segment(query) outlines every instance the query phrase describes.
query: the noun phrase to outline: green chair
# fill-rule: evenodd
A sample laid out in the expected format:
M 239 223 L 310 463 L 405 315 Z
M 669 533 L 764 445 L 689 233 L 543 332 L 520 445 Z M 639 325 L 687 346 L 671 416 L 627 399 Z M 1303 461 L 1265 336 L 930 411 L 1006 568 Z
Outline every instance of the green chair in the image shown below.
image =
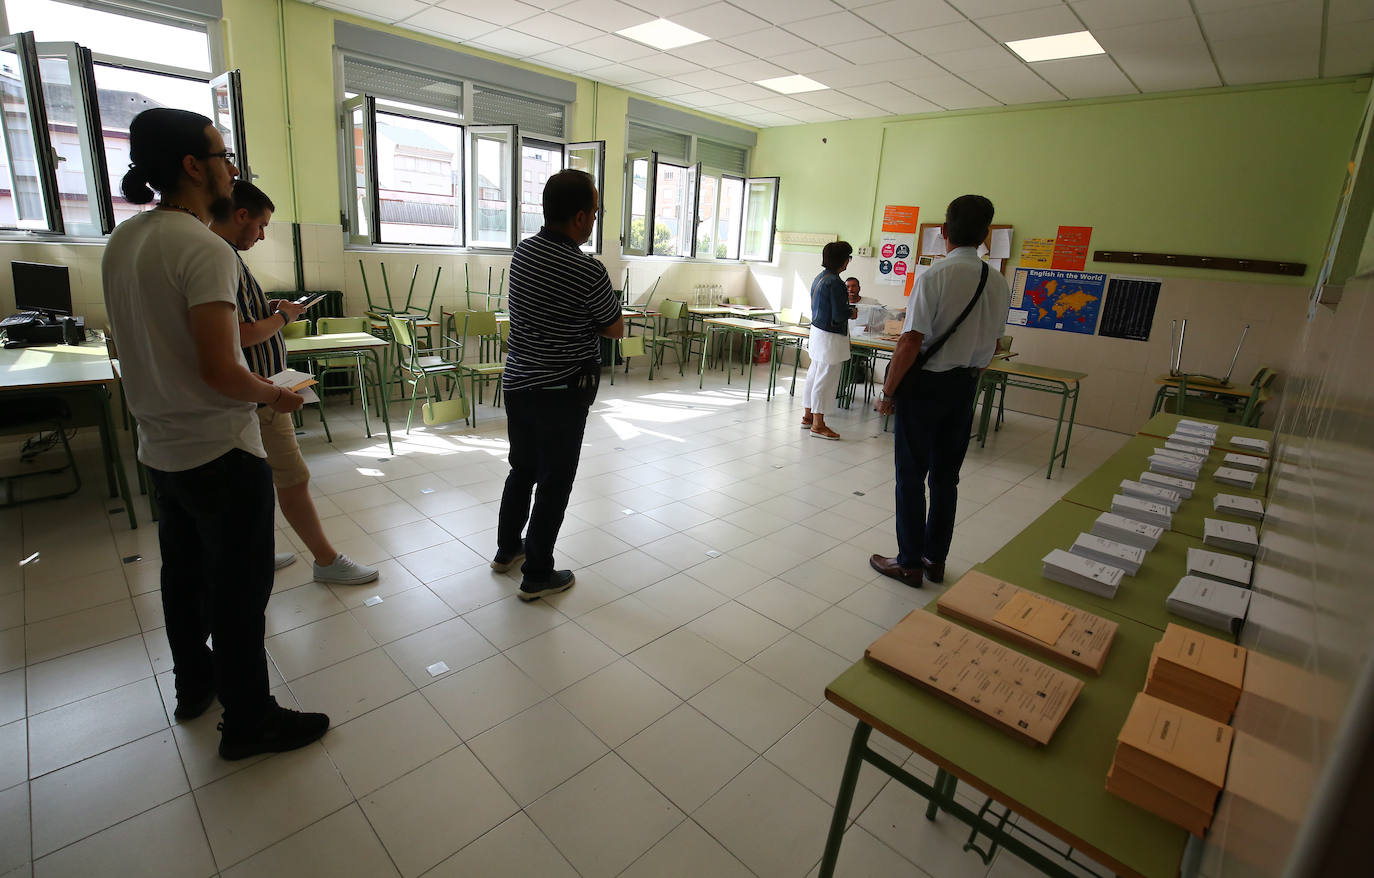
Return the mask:
M 461 399 L 463 395 L 459 361 L 448 356 L 460 356 L 463 348 L 462 342 L 446 335 L 443 340 L 449 344 L 422 349 L 416 344 L 411 322 L 405 318 L 392 315 L 387 317 L 387 323 L 398 355 L 397 359 L 402 381 L 411 387 L 411 402 L 408 413 L 406 431 L 410 432 L 416 401 L 422 398 L 435 404 L 443 400 L 437 379 L 443 377 L 450 382 L 450 399 L 455 386 Z
M 72 420 L 72 413 L 66 401 L 56 396 L 23 396 L 6 402 L 0 409 L 0 435 L 27 435 L 39 430 L 49 430 L 52 438 L 47 447 L 61 446 L 67 460 L 61 465 L 0 476 L 4 500 L 0 508 L 6 508 L 40 500 L 57 499 L 70 496 L 80 490 L 82 483 L 75 459 L 67 438 L 68 423 Z M 33 497 L 19 498 L 15 491 L 15 483 L 25 479 L 45 475 L 55 475 L 70 470 L 72 483 L 69 488 Z M 20 460 L 30 460 L 21 454 Z
M 370 358 L 362 352 L 352 352 L 313 358 L 313 371 L 318 381 L 321 396 L 326 389 L 347 389 L 349 393 L 349 405 L 353 404 L 355 390 L 361 395 L 365 434 L 371 436 L 368 414 L 369 400 L 379 415 L 384 401 L 380 378 L 372 367 Z M 350 333 L 368 333 L 370 326 L 368 319 L 360 317 L 322 317 L 317 320 L 317 336 Z M 337 382 L 331 387 L 326 386 L 327 375 L 342 375 L 346 380 Z M 369 395 L 369 384 L 372 391 Z
M 790 348 L 794 350 L 794 370 L 789 395 L 794 397 L 795 393 L 796 380 L 804 339 L 798 336 L 779 334 L 773 339 L 775 351 L 775 363 L 782 362 L 783 349 Z M 805 315 L 795 308 L 782 308 L 778 316 L 779 323 L 785 326 L 805 326 L 807 322 Z M 776 380 L 776 369 L 772 378 Z
M 298 320 L 283 326 L 281 331 L 284 339 L 295 339 L 304 338 L 310 335 L 310 324 L 308 320 Z
M 465 313 L 461 339 L 476 338 L 481 340 L 477 362 L 465 363 L 466 343 L 459 350 L 457 363 L 461 377 L 469 380 L 471 390 L 469 397 L 473 404 L 471 413 L 472 425 L 476 426 L 476 415 L 475 404 L 481 402 L 479 382 L 482 387 L 495 380 L 497 387 L 494 396 L 494 404 L 500 406 L 500 383 L 506 366 L 500 359 L 482 360 L 489 346 L 495 356 L 499 355 L 500 345 L 499 323 L 495 311 L 470 311 Z
M 620 357 L 625 361 L 625 370 L 628 375 L 629 361 L 630 357 L 644 356 L 649 353 L 644 335 L 623 337 L 617 340 Z M 610 383 L 614 386 L 616 369 L 616 364 L 612 363 L 610 370 Z M 650 355 L 650 371 L 649 376 L 651 381 L 654 368 L 654 358 Z
M 693 324 L 685 301 L 665 299 L 660 302 L 658 327 L 652 345 L 655 349 L 656 360 L 661 367 L 664 351 L 670 349 L 674 351 L 681 375 L 694 350 L 702 357 L 707 333 L 696 331 L 692 328 Z
M 304 338 L 310 335 L 310 321 L 302 319 L 285 325 L 281 331 L 284 339 L 295 339 Z M 332 436 L 328 425 L 323 394 L 317 391 L 318 402 L 316 407 L 326 434 L 327 441 L 332 442 Z M 303 417 L 299 410 L 293 414 L 293 422 L 299 429 L 303 424 Z

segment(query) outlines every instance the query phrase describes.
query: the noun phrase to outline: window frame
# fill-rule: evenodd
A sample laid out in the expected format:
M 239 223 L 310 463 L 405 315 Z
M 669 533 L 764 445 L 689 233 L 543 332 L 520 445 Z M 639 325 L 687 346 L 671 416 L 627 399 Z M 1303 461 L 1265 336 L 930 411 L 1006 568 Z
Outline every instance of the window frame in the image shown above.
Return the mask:
M 564 170 L 571 166 L 571 152 L 593 151 L 595 155 L 592 172 L 598 196 L 598 211 L 591 238 L 580 248 L 585 252 L 598 255 L 602 253 L 605 215 L 605 203 L 604 194 L 606 142 L 601 140 L 564 143 L 563 147 L 564 157 Z
M 514 250 L 519 238 L 519 221 L 522 198 L 518 190 L 521 179 L 521 165 L 522 143 L 518 126 L 513 124 L 467 125 L 465 136 L 466 163 L 464 167 L 465 185 L 468 204 L 467 225 L 472 232 L 464 238 L 467 249 L 485 251 Z M 476 172 L 477 152 L 474 143 L 475 138 L 498 133 L 504 134 L 510 149 L 509 166 L 506 170 L 510 173 L 505 199 L 507 214 L 507 244 L 486 243 L 475 240 L 479 217 L 480 191 L 479 178 Z

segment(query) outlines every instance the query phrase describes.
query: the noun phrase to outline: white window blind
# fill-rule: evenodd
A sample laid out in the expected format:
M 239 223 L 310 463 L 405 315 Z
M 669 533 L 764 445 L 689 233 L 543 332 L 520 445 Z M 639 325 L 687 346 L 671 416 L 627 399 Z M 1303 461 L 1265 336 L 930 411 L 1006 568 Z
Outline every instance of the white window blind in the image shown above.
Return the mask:
M 353 94 L 369 94 L 410 104 L 435 108 L 462 115 L 462 82 L 431 74 L 393 66 L 368 58 L 346 55 L 344 59 L 344 91 Z
M 522 134 L 537 134 L 562 139 L 565 135 L 565 120 L 566 106 L 561 103 L 549 101 L 479 85 L 474 85 L 472 91 L 472 121 L 477 124 L 516 124 Z
M 698 138 L 696 159 L 705 167 L 740 176 L 746 176 L 748 171 L 748 150 L 742 147 Z
M 690 139 L 689 135 L 654 127 L 631 120 L 628 123 L 629 153 L 653 151 L 658 153 L 661 160 L 683 162 L 689 161 L 690 153 Z

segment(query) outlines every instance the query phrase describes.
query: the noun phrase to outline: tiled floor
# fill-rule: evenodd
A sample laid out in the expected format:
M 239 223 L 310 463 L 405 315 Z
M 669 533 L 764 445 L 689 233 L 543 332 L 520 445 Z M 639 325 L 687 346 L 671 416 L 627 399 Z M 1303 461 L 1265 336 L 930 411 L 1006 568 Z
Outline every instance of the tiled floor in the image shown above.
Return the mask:
M 329 409 L 334 442 L 327 445 L 312 414 L 303 440 L 325 529 L 343 552 L 383 569 L 379 582 L 354 589 L 313 584 L 307 558 L 278 573 L 267 621 L 274 693 L 284 703 L 329 712 L 335 725 L 321 742 L 290 754 L 226 764 L 215 755 L 217 710 L 187 724 L 170 724 L 170 668 L 159 602 L 157 529 L 130 530 L 103 492 L 92 430 L 77 437 L 87 488 L 75 498 L 0 513 L 0 820 L 0 876 L 164 875 L 169 876 L 806 876 L 816 872 L 853 722 L 823 699 L 823 687 L 887 627 L 940 592 L 937 586 L 916 591 L 872 574 L 866 556 L 894 550 L 891 438 L 867 408 L 834 416 L 843 443 L 816 442 L 797 427 L 800 404 L 787 394 L 748 401 L 713 372 L 704 392 L 675 376 L 650 383 L 638 369 L 603 389 L 588 425 L 579 478 L 560 539 L 559 562 L 578 571 L 572 591 L 529 605 L 515 599 L 517 580 L 488 570 L 506 453 L 502 413 L 485 406 L 477 432 L 459 425 L 398 435 L 394 458 L 340 401 Z M 1052 422 L 1011 412 L 1003 431 L 967 458 L 949 582 L 996 549 L 1125 441 L 1121 435 L 1078 427 L 1068 470 L 1044 479 Z M 968 833 L 949 818 L 927 823 L 917 796 L 866 766 L 841 856 L 842 875 L 1010 878 L 1031 873 L 1016 859 L 1000 855 L 990 868 L 960 849 Z M 890 756 L 927 775 L 931 766 L 889 740 Z

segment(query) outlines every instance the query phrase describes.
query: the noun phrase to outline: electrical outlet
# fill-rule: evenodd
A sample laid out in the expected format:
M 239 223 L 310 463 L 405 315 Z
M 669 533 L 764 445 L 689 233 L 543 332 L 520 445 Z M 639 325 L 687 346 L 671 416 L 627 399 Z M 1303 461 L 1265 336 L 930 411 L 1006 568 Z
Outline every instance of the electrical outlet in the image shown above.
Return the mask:
M 860 257 L 872 257 L 872 248 L 868 246 L 862 246 L 856 249 L 856 255 Z

